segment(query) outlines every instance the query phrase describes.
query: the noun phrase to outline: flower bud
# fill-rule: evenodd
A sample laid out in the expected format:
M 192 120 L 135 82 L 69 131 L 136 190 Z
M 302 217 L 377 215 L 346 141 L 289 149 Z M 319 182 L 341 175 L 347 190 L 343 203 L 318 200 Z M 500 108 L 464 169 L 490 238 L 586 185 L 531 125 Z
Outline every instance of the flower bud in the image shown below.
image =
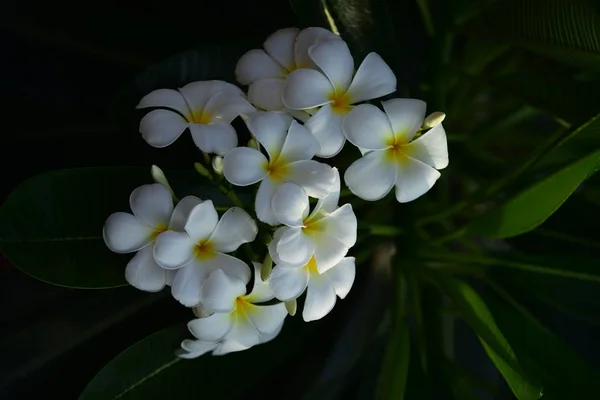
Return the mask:
M 202 305 L 204 304 L 199 304 L 198 306 L 194 307 L 192 307 L 192 310 L 194 314 L 197 318 L 205 318 L 213 314 L 207 310 L 205 306 Z
M 264 281 L 268 280 L 271 274 L 272 270 L 273 262 L 271 257 L 269 253 L 268 252 L 261 266 L 261 279 Z
M 297 303 L 296 299 L 292 299 L 294 300 L 287 301 L 285 302 L 285 306 L 287 311 L 289 315 L 294 316 L 296 312 L 297 308 Z
M 218 156 L 214 156 L 211 163 L 214 171 L 217 175 L 222 175 L 223 171 L 223 161 L 222 157 Z
M 442 112 L 436 112 L 438 111 L 431 113 L 430 115 L 425 118 L 423 125 L 423 129 L 429 129 L 434 127 L 442 123 L 445 118 L 446 114 Z
M 255 139 L 253 138 L 249 140 L 247 146 L 249 147 L 260 151 L 260 147 L 258 141 Z
M 212 181 L 213 179 L 212 175 L 201 163 L 197 162 L 193 164 L 195 165 L 194 166 L 195 170 L 202 176 L 207 178 Z
M 171 189 L 171 187 L 165 175 L 161 169 L 157 166 L 156 165 L 152 165 L 151 170 L 151 175 L 153 179 L 155 182 L 163 185 L 170 189 Z

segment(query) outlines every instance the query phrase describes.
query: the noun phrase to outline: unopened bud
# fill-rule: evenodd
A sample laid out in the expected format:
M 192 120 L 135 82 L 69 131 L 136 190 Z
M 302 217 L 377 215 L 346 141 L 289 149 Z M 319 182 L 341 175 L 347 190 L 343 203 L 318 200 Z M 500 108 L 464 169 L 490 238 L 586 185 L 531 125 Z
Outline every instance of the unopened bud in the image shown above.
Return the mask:
M 272 259 L 269 253 L 268 252 L 261 266 L 261 277 L 262 281 L 264 281 L 268 280 L 270 276 L 272 271 L 273 263 Z
M 260 151 L 260 147 L 258 141 L 255 139 L 253 138 L 249 140 L 247 146 L 249 147 Z
M 202 176 L 207 178 L 212 181 L 213 178 L 212 175 L 201 163 L 197 162 L 193 164 L 195 165 L 194 166 L 195 170 Z
M 157 166 L 156 165 L 152 165 L 151 170 L 151 175 L 153 179 L 155 182 L 163 185 L 169 188 L 171 188 L 169 183 L 165 175 L 161 169 Z
M 212 167 L 215 173 L 219 175 L 222 175 L 223 171 L 223 161 L 222 157 L 218 156 L 214 156 L 211 163 L 212 165 Z
M 195 316 L 199 318 L 204 318 L 208 317 L 213 314 L 212 313 L 208 311 L 208 310 L 203 304 L 199 304 L 198 306 L 192 308 L 192 310 Z
M 430 115 L 426 117 L 423 123 L 423 129 L 429 129 L 434 127 L 442 123 L 445 118 L 446 114 L 442 112 L 436 112 L 438 111 L 431 113 Z
M 285 303 L 285 307 L 289 315 L 294 316 L 296 312 L 297 308 L 297 304 L 296 299 L 292 299 L 294 300 L 286 301 Z

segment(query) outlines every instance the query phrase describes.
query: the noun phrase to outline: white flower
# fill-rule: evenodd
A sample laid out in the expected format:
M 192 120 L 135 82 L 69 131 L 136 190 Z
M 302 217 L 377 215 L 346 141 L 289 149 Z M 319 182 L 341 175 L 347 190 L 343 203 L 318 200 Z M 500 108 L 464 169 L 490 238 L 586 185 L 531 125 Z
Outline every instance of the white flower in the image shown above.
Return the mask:
M 138 252 L 127 265 L 125 275 L 127 282 L 138 289 L 151 292 L 160 291 L 166 285 L 171 284 L 174 273 L 161 268 L 155 261 L 153 257 L 154 242 L 157 236 L 168 229 L 183 230 L 183 222 L 193 206 L 199 203 L 200 199 L 193 196 L 189 196 L 181 200 L 174 209 L 170 189 L 160 184 L 150 184 L 138 187 L 132 192 L 129 201 L 133 214 L 118 212 L 110 215 L 105 224 L 103 230 L 104 241 L 109 249 L 117 253 L 127 253 Z
M 273 197 L 272 208 L 277 219 L 286 226 L 279 228 L 275 233 L 272 241 L 269 245 L 269 251 L 274 263 L 298 266 L 306 266 L 313 256 L 319 273 L 323 273 L 337 264 L 345 257 L 349 249 L 356 243 L 357 231 L 357 220 L 350 204 L 346 204 L 341 207 L 337 207 L 340 187 L 338 170 L 334 168 L 336 180 L 330 194 L 324 198 L 319 200 L 310 215 L 308 194 L 300 187 L 291 183 L 287 183 L 281 186 Z
M 332 310 L 336 302 L 336 295 L 343 300 L 349 292 L 355 279 L 355 257 L 345 257 L 338 263 L 323 273 L 319 272 L 316 260 L 313 256 L 305 266 L 289 266 L 285 264 L 279 264 L 274 267 L 270 279 L 271 288 L 277 299 L 284 301 L 289 301 L 297 298 L 307 291 L 303 312 L 303 319 L 308 322 L 322 318 Z
M 158 109 L 151 111 L 143 117 L 140 123 L 140 131 L 143 137 L 151 146 L 161 148 L 171 144 L 188 128 L 197 147 L 204 152 L 222 155 L 227 151 L 237 145 L 237 135 L 230 123 L 238 116 L 255 110 L 245 98 L 243 92 L 235 86 L 226 82 L 213 80 L 209 81 L 192 82 L 177 90 L 167 89 L 158 89 L 144 96 L 136 108 L 160 107 L 168 109 Z
M 396 77 L 388 66 L 377 53 L 369 53 L 354 74 L 354 61 L 346 43 L 341 40 L 330 40 L 312 46 L 309 50 L 310 57 L 321 70 L 307 69 L 299 69 L 289 74 L 284 86 L 282 100 L 285 106 L 290 109 L 301 110 L 322 106 L 306 123 L 321 145 L 318 156 L 331 157 L 337 154 L 343 147 L 345 140 L 342 130 L 342 121 L 354 104 L 386 95 L 396 90 Z
M 367 151 L 364 156 L 353 163 L 346 171 L 344 178 L 346 184 L 353 193 L 362 199 L 374 201 L 383 198 L 395 186 L 396 199 L 400 202 L 409 202 L 421 196 L 431 188 L 441 175 L 437 170 L 445 168 L 448 164 L 448 153 L 446 135 L 442 124 L 437 125 L 415 140 L 411 141 L 421 125 L 425 116 L 426 104 L 422 100 L 408 99 L 394 99 L 382 102 L 385 113 L 372 105 L 361 105 L 352 110 L 343 123 L 344 133 L 349 141 L 360 148 Z
M 277 31 L 267 38 L 263 45 L 264 49 L 253 49 L 244 54 L 238 62 L 235 71 L 238 82 L 243 85 L 249 85 L 248 92 L 248 100 L 257 107 L 269 111 L 284 111 L 285 107 L 281 100 L 284 82 L 289 73 L 299 68 L 315 68 L 308 55 L 308 48 L 314 44 L 327 40 L 341 40 L 338 36 L 323 28 L 311 27 L 300 31 L 296 28 L 286 28 Z
M 213 356 L 247 349 L 257 344 L 266 342 L 274 338 L 280 331 L 287 313 L 284 303 L 272 305 L 256 305 L 275 298 L 268 283 L 261 280 L 260 275 L 260 264 L 253 262 L 255 273 L 255 283 L 251 292 L 246 294 L 246 285 L 250 279 L 242 280 L 230 277 L 220 270 L 213 272 L 206 281 L 203 288 L 204 296 L 208 308 L 217 308 L 221 310 L 205 318 L 195 319 L 188 323 L 189 329 L 198 341 L 184 341 L 182 345 L 183 349 L 189 352 L 188 358 L 196 357 L 208 351 L 213 350 Z
M 320 198 L 326 196 L 334 182 L 334 172 L 328 165 L 320 163 L 311 159 L 319 148 L 319 144 L 307 129 L 286 115 L 272 112 L 257 112 L 249 115 L 246 121 L 249 130 L 266 150 L 269 156 L 269 160 L 258 150 L 247 147 L 240 147 L 230 150 L 225 156 L 223 162 L 223 172 L 226 179 L 234 185 L 245 186 L 260 182 L 255 201 L 255 206 L 258 219 L 272 225 L 278 225 L 279 221 L 275 217 L 271 208 L 271 200 L 278 187 L 285 182 L 292 182 L 302 186 L 311 197 Z
M 201 303 L 208 308 L 202 297 L 203 284 L 209 274 L 217 270 L 221 270 L 230 276 L 245 281 L 250 278 L 250 270 L 244 262 L 232 256 L 225 254 L 235 251 L 240 245 L 254 240 L 257 233 L 257 227 L 253 219 L 242 209 L 234 207 L 225 212 L 220 220 L 211 200 L 206 200 L 197 205 L 190 211 L 187 219 L 184 224 L 184 232 L 167 231 L 157 236 L 154 248 L 154 258 L 159 265 L 166 269 L 178 269 L 172 284 L 172 296 L 187 307 L 193 307 Z

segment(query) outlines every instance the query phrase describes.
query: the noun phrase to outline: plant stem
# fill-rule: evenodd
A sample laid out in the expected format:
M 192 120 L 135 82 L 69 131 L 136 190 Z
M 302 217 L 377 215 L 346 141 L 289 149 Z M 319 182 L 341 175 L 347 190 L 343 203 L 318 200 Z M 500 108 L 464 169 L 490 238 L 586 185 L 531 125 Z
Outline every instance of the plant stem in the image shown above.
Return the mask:
M 426 32 L 428 36 L 433 37 L 435 36 L 435 31 L 433 22 L 429 8 L 426 0 L 416 0 L 419 7 L 423 21 L 424 26 Z

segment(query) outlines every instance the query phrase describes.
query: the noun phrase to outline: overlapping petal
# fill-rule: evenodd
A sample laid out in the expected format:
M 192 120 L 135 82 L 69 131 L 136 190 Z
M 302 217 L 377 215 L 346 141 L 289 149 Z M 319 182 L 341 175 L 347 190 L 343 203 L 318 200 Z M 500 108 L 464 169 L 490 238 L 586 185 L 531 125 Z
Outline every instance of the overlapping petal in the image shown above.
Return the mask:
M 272 179 L 268 178 L 261 181 L 255 199 L 255 209 L 257 217 L 259 220 L 273 226 L 279 225 L 279 222 L 274 213 L 272 207 L 272 200 L 274 195 L 280 184 Z
M 331 102 L 330 95 L 333 92 L 334 88 L 328 78 L 319 71 L 311 69 L 298 69 L 288 75 L 283 91 L 282 101 L 287 108 L 301 110 L 317 107 Z
M 273 196 L 271 204 L 274 215 L 282 224 L 292 227 L 302 227 L 304 218 L 308 217 L 309 207 L 309 198 L 305 191 L 298 185 L 291 183 L 283 183 L 278 189 Z
M 232 149 L 226 153 L 223 159 L 223 174 L 228 181 L 238 186 L 247 186 L 263 180 L 267 175 L 267 171 L 265 167 L 269 162 L 262 153 L 254 149 L 247 147 L 238 147 Z
M 317 320 L 322 318 L 330 312 L 334 308 L 336 301 L 336 296 L 334 288 L 326 275 L 320 275 L 312 272 L 309 279 L 307 293 L 302 315 L 304 320 L 307 322 Z
M 329 192 L 334 183 L 335 177 L 333 170 L 329 165 L 312 160 L 300 160 L 292 163 L 288 165 L 289 171 L 289 176 L 288 181 L 295 183 L 303 188 L 310 197 L 321 198 L 326 196 Z
M 217 269 L 208 276 L 204 281 L 200 290 L 200 296 L 202 300 L 202 304 L 209 310 L 216 313 L 231 312 L 235 310 L 236 306 L 236 298 L 245 294 L 246 290 L 246 286 L 244 282 L 238 279 L 229 277 L 222 269 Z
M 162 148 L 171 144 L 188 128 L 188 121 L 178 114 L 168 110 L 158 109 L 150 112 L 141 119 L 139 129 L 142 136 L 147 143 L 153 147 Z
M 111 214 L 105 223 L 103 230 L 103 238 L 108 248 L 115 253 L 128 253 L 137 251 L 145 247 L 151 243 L 154 228 L 148 225 L 143 224 L 138 218 L 131 214 L 120 212 Z
M 154 247 L 154 257 L 157 263 L 162 267 L 166 269 L 177 269 L 187 264 L 194 256 L 193 249 L 195 244 L 186 232 L 179 232 L 171 230 L 168 230 L 157 236 Z
M 208 239 L 214 230 L 219 220 L 217 212 L 211 200 L 206 200 L 194 207 L 190 213 L 187 221 L 184 227 L 189 236 L 194 243 Z
M 348 114 L 343 123 L 343 131 L 347 139 L 355 146 L 370 150 L 382 150 L 388 148 L 394 139 L 394 133 L 389 120 L 385 113 L 375 106 L 368 104 L 363 104 L 357 106 Z
M 215 153 L 221 156 L 225 155 L 230 150 L 236 147 L 238 143 L 238 138 L 235 129 L 228 123 L 203 124 L 190 124 L 189 128 L 195 145 L 202 151 L 206 153 Z
M 233 321 L 227 313 L 216 313 L 208 317 L 191 320 L 188 324 L 188 328 L 194 336 L 203 341 L 218 341 L 225 337 L 232 329 Z
M 286 163 L 290 163 L 302 160 L 310 160 L 319 151 L 320 147 L 319 143 L 311 133 L 309 129 L 295 121 L 292 121 L 291 123 L 280 152 L 280 155 Z
M 372 151 L 354 162 L 346 171 L 344 177 L 345 182 L 348 187 L 354 194 L 363 199 L 371 201 L 379 200 L 389 193 L 396 182 L 398 177 L 398 169 L 396 163 L 390 161 L 385 151 Z
M 404 161 L 398 164 L 398 180 L 396 184 L 396 197 L 398 201 L 402 203 L 411 201 L 419 197 L 428 191 L 435 183 L 441 175 L 437 170 L 418 160 L 407 157 Z
M 265 149 L 271 159 L 276 159 L 279 155 L 284 144 L 289 127 L 293 120 L 291 116 L 285 114 L 272 112 L 258 112 L 247 115 L 246 124 L 249 130 Z
M 344 299 L 352 288 L 355 278 L 356 271 L 355 270 L 355 261 L 354 257 L 345 257 L 335 266 L 329 269 L 325 274 L 329 279 L 331 284 L 332 285 L 337 296 Z
M 327 77 L 336 91 L 343 92 L 347 90 L 351 83 L 354 71 L 354 60 L 346 43 L 341 40 L 330 40 L 313 45 L 309 49 L 309 56 L 313 61 Z
M 282 101 L 283 89 L 286 81 L 282 78 L 270 78 L 268 79 L 263 79 L 253 82 L 248 89 L 248 100 L 257 107 L 263 110 L 270 111 L 282 111 L 285 107 Z
M 321 157 L 328 158 L 337 155 L 341 150 L 345 143 L 345 138 L 342 129 L 342 123 L 347 114 L 334 112 L 331 104 L 325 104 L 313 115 L 306 121 L 305 126 L 309 129 L 320 144 L 320 150 L 315 154 Z
M 145 224 L 155 227 L 162 227 L 166 228 L 168 224 L 174 208 L 171 192 L 167 187 L 161 184 L 150 184 L 143 185 L 135 189 L 130 196 L 129 202 L 133 214 L 141 221 Z
M 184 98 L 179 91 L 171 89 L 159 89 L 151 92 L 142 98 L 136 108 L 164 107 L 172 109 L 177 111 L 185 117 L 189 122 L 191 119 L 191 111 Z
M 299 32 L 296 38 L 294 51 L 295 53 L 295 68 L 312 68 L 316 67 L 309 55 L 310 46 L 330 40 L 341 40 L 341 38 L 325 28 L 317 27 L 308 27 Z
M 272 290 L 276 298 L 282 301 L 289 301 L 298 298 L 306 289 L 308 284 L 309 276 L 308 270 L 303 267 L 295 267 L 287 268 L 277 265 L 273 270 L 269 279 Z
M 394 132 L 395 137 L 407 143 L 412 139 L 419 128 L 422 124 L 425 116 L 426 108 L 426 102 L 415 99 L 403 99 L 393 99 L 381 102 L 385 111 L 389 119 Z
M 255 240 L 258 230 L 256 223 L 246 211 L 237 207 L 233 207 L 226 211 L 222 216 L 216 226 L 209 239 L 215 250 L 219 252 L 228 253 L 237 250 L 242 244 L 251 242 Z
M 258 49 L 253 49 L 245 53 L 239 60 L 235 70 L 236 80 L 243 85 L 247 85 L 262 79 L 275 78 L 284 78 L 286 74 L 285 68 L 279 64 L 270 56 L 265 51 Z
M 127 265 L 125 272 L 125 279 L 130 285 L 140 290 L 151 292 L 157 292 L 163 289 L 167 282 L 167 275 L 168 271 L 160 267 L 155 261 L 153 255 L 153 246 L 147 246 L 137 252 Z
M 351 84 L 347 92 L 353 104 L 387 95 L 395 91 L 397 82 L 396 78 L 392 70 L 378 54 L 374 53 L 369 53 L 362 62 L 355 74 Z
M 409 156 L 418 160 L 438 170 L 447 167 L 449 162 L 447 140 L 445 131 L 442 125 L 440 124 L 431 129 L 421 136 L 404 147 Z
M 294 46 L 299 30 L 296 28 L 285 28 L 277 31 L 270 35 L 263 44 L 265 51 L 275 60 L 289 71 L 295 67 L 295 61 Z

